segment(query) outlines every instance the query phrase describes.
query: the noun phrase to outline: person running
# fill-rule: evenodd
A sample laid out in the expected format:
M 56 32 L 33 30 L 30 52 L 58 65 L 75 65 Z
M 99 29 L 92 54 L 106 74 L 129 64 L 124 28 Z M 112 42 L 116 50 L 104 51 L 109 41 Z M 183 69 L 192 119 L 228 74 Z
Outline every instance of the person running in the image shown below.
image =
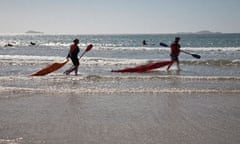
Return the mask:
M 73 64 L 73 66 L 69 68 L 69 69 L 64 72 L 67 76 L 68 75 L 72 72 L 75 71 L 75 75 L 79 75 L 78 74 L 79 60 L 78 55 L 80 51 L 79 46 L 78 48 L 79 41 L 80 40 L 76 39 L 72 42 L 74 43 L 70 46 L 69 54 L 68 52 L 67 58 L 70 58 Z
M 176 62 L 177 66 L 177 70 L 179 71 L 180 69 L 179 62 L 179 58 L 178 57 L 180 53 L 180 49 L 181 47 L 179 43 L 180 39 L 180 37 L 175 37 L 175 41 L 171 44 L 170 49 L 171 47 L 171 53 L 170 54 L 171 60 L 174 62 L 172 63 L 169 65 L 168 64 L 167 70 L 169 70 L 171 68 L 172 64 Z

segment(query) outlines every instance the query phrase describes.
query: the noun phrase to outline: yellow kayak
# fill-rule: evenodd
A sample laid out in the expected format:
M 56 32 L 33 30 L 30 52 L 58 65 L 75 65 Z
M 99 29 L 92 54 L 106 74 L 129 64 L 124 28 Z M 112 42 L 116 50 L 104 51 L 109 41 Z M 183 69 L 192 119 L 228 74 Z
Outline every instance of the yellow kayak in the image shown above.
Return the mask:
M 49 64 L 45 67 L 40 70 L 35 72 L 30 75 L 31 76 L 43 76 L 55 71 L 59 69 L 65 65 L 69 60 L 67 59 L 63 60 L 65 61 L 60 62 L 56 62 Z

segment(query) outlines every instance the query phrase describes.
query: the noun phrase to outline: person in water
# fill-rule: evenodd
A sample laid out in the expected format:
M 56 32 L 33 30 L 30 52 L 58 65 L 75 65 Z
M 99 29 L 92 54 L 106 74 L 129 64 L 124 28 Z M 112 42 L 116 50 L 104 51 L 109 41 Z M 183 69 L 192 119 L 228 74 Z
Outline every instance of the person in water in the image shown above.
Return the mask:
M 37 43 L 31 42 L 30 41 L 30 45 L 35 46 L 36 44 Z
M 171 47 L 171 53 L 170 54 L 171 60 L 174 62 L 172 63 L 169 65 L 168 64 L 167 70 L 169 70 L 171 68 L 172 64 L 176 62 L 177 66 L 177 70 L 179 71 L 180 69 L 179 62 L 179 58 L 178 57 L 180 53 L 180 49 L 181 47 L 179 43 L 180 39 L 180 37 L 175 37 L 175 41 L 171 44 L 170 49 Z
M 156 45 L 152 43 L 148 44 L 149 43 L 145 40 L 143 40 L 142 43 L 143 46 L 153 46 Z
M 75 75 L 79 75 L 78 74 L 79 60 L 78 55 L 80 51 L 79 46 L 78 48 L 79 41 L 80 40 L 76 39 L 72 42 L 74 43 L 70 46 L 69 54 L 68 52 L 67 58 L 70 58 L 73 64 L 73 66 L 69 68 L 69 69 L 64 72 L 67 76 L 68 75 L 72 72 L 75 71 Z
M 146 40 L 143 40 L 142 42 L 143 46 L 147 45 L 147 44 Z
M 13 47 L 14 45 L 9 43 L 5 45 L 3 46 L 5 47 Z

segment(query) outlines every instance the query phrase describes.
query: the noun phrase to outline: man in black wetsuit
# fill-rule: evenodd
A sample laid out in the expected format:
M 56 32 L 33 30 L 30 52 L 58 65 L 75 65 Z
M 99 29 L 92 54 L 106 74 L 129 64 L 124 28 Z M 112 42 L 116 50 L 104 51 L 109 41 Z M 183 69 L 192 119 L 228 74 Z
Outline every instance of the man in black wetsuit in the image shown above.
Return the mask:
M 75 75 L 79 75 L 78 74 L 79 61 L 78 54 L 80 51 L 79 46 L 78 48 L 79 41 L 80 40 L 76 39 L 72 42 L 74 43 L 70 46 L 69 54 L 68 52 L 67 58 L 70 58 L 73 64 L 73 66 L 64 72 L 67 76 L 68 75 L 72 72 L 75 71 Z

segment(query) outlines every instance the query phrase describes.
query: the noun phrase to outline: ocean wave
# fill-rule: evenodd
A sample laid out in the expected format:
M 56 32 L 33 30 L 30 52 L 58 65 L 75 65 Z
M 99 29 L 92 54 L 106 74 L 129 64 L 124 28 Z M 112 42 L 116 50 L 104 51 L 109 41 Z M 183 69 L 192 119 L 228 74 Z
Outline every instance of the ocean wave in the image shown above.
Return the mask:
M 5 65 L 30 65 L 41 64 L 45 64 L 55 61 L 63 61 L 64 59 L 63 57 L 49 56 L 35 56 L 19 55 L 0 55 L 0 64 Z
M 21 136 L 20 138 L 12 139 L 0 139 L 0 144 L 18 144 L 22 143 L 23 138 Z
M 95 46 L 94 49 L 97 50 L 110 50 L 115 51 L 113 50 L 123 51 L 121 50 L 126 51 L 126 50 L 133 51 L 169 51 L 170 49 L 171 48 L 157 47 L 109 47 L 99 46 Z M 240 51 L 240 47 L 184 47 L 180 49 L 185 50 L 193 52 L 204 52 L 215 51 L 219 52 L 223 51 L 225 52 L 230 51 L 228 52 Z
M 197 65 L 202 65 L 217 66 L 240 66 L 240 59 L 229 60 L 223 59 L 212 59 L 210 60 L 183 60 L 180 62 L 184 64 Z
M 89 75 L 85 77 L 83 77 L 83 79 L 87 79 L 104 80 L 155 80 L 170 80 L 175 79 L 186 80 L 190 80 L 190 81 L 195 80 L 216 81 L 226 81 L 230 80 L 235 81 L 240 81 L 240 77 L 228 76 L 181 76 L 175 75 L 155 76 L 157 75 L 151 76 L 118 76 L 105 76 L 93 75 Z
M 49 81 L 53 81 L 57 80 L 58 82 L 75 81 L 79 81 L 83 80 L 88 81 L 90 80 L 95 81 L 103 80 L 108 81 L 117 80 L 115 81 L 124 80 L 122 81 L 127 80 L 174 80 L 179 79 L 179 80 L 198 81 L 240 81 L 240 77 L 236 76 L 193 76 L 173 75 L 116 75 L 112 76 L 98 75 L 83 75 L 75 77 L 67 77 L 63 75 L 56 74 L 54 75 L 42 77 L 22 76 L 1 76 L 0 79 L 2 82 L 7 81 L 28 81 L 28 80 L 32 81 L 34 80 L 39 81 L 43 81 L 47 80 Z
M 85 93 L 90 94 L 109 93 L 107 94 L 116 93 L 163 93 L 240 93 L 240 90 L 238 89 L 205 89 L 189 88 L 183 89 L 185 88 L 160 88 L 162 89 L 156 88 L 108 88 L 96 88 L 98 87 L 90 88 L 80 88 L 76 89 L 64 88 L 63 89 L 55 88 L 49 87 L 51 88 L 32 88 L 12 87 L 0 87 L 0 93 L 10 93 L 8 92 L 15 93 L 19 93 L 17 94 L 23 93 L 21 94 L 28 93 L 38 93 L 47 94 L 45 93 L 51 94 L 55 94 L 53 95 L 60 94 L 70 94 L 68 93 L 75 94 L 79 94 L 79 93 L 83 94 Z M 6 99 L 19 97 L 14 95 L 13 95 L 11 96 L 1 96 L 0 99 Z
M 159 61 L 159 59 L 150 59 L 152 60 L 146 59 L 123 59 L 111 58 L 93 57 L 88 57 L 83 60 L 84 64 L 93 65 L 124 65 L 133 66 L 147 63 L 151 61 Z M 225 59 L 212 59 L 200 60 L 184 59 L 186 60 L 181 60 L 181 63 L 188 65 L 198 65 L 215 66 L 240 66 L 240 59 L 229 60 Z M 161 60 L 163 61 L 167 60 L 165 59 Z
M 102 50 L 121 51 L 127 51 L 125 50 L 132 51 L 169 51 L 169 48 L 163 47 L 159 46 L 161 45 L 150 46 L 132 45 L 133 46 L 127 45 L 123 44 L 125 43 L 120 44 L 108 43 L 104 43 L 92 42 L 93 45 L 95 50 Z M 206 52 L 213 51 L 222 52 L 220 51 L 226 52 L 231 51 L 229 52 L 236 51 L 240 51 L 240 47 L 206 47 L 202 46 L 204 47 L 183 47 L 180 49 L 185 50 L 186 50 L 194 52 Z M 53 49 L 59 49 L 68 48 L 71 44 L 71 40 L 70 42 L 58 41 L 47 41 L 47 42 L 37 40 L 39 41 L 34 41 L 36 44 L 36 46 L 46 47 L 50 47 Z M 27 46 L 31 46 L 30 42 L 33 42 L 30 40 L 24 41 L 20 40 L 10 41 L 6 39 L 4 40 L 0 40 L 0 47 L 5 48 L 4 46 L 9 43 L 10 43 L 14 46 L 10 48 L 20 48 L 18 49 L 24 48 Z M 80 43 L 79 46 L 84 49 L 91 41 L 88 43 Z
M 0 99 L 21 98 L 27 96 L 33 96 L 24 94 L 51 94 L 56 95 L 61 94 L 65 95 L 66 94 L 95 94 L 104 93 L 108 94 L 123 93 L 149 93 L 153 94 L 166 93 L 230 93 L 239 94 L 240 92 L 239 88 L 236 84 L 234 87 L 234 83 L 239 83 L 240 77 L 228 76 L 191 76 L 169 75 L 162 76 L 158 75 L 116 75 L 113 76 L 93 75 L 67 76 L 57 74 L 49 76 L 42 77 L 20 76 L 4 76 L 0 77 L 1 84 L 0 87 Z M 176 87 L 171 87 L 173 86 L 166 83 L 167 82 L 174 82 L 177 80 L 182 83 Z M 209 83 L 210 81 L 213 85 L 209 87 L 208 86 L 204 87 L 204 85 Z M 229 83 L 233 84 L 233 87 L 226 87 L 225 83 L 226 84 L 230 84 Z M 139 85 L 139 81 L 140 82 L 146 86 Z M 155 84 L 162 82 L 163 85 Z M 181 86 L 185 84 L 187 86 Z
M 0 63 L 5 64 L 11 63 L 12 64 L 18 65 L 31 64 L 31 65 L 38 64 L 53 62 L 58 61 L 62 61 L 66 58 L 65 57 L 51 56 L 36 56 L 18 55 L 0 55 Z M 99 66 L 106 65 L 104 66 L 111 65 L 133 65 L 131 66 L 147 63 L 149 62 L 149 59 L 135 59 L 121 58 L 123 59 L 117 58 L 113 58 L 95 57 L 85 57 L 81 59 L 81 64 L 88 65 L 101 65 Z M 186 60 L 181 60 L 181 63 L 188 65 L 197 65 L 216 66 L 240 66 L 240 59 L 229 60 L 225 59 L 210 59 L 202 60 L 184 59 Z M 151 61 L 159 61 L 159 59 L 151 59 Z

